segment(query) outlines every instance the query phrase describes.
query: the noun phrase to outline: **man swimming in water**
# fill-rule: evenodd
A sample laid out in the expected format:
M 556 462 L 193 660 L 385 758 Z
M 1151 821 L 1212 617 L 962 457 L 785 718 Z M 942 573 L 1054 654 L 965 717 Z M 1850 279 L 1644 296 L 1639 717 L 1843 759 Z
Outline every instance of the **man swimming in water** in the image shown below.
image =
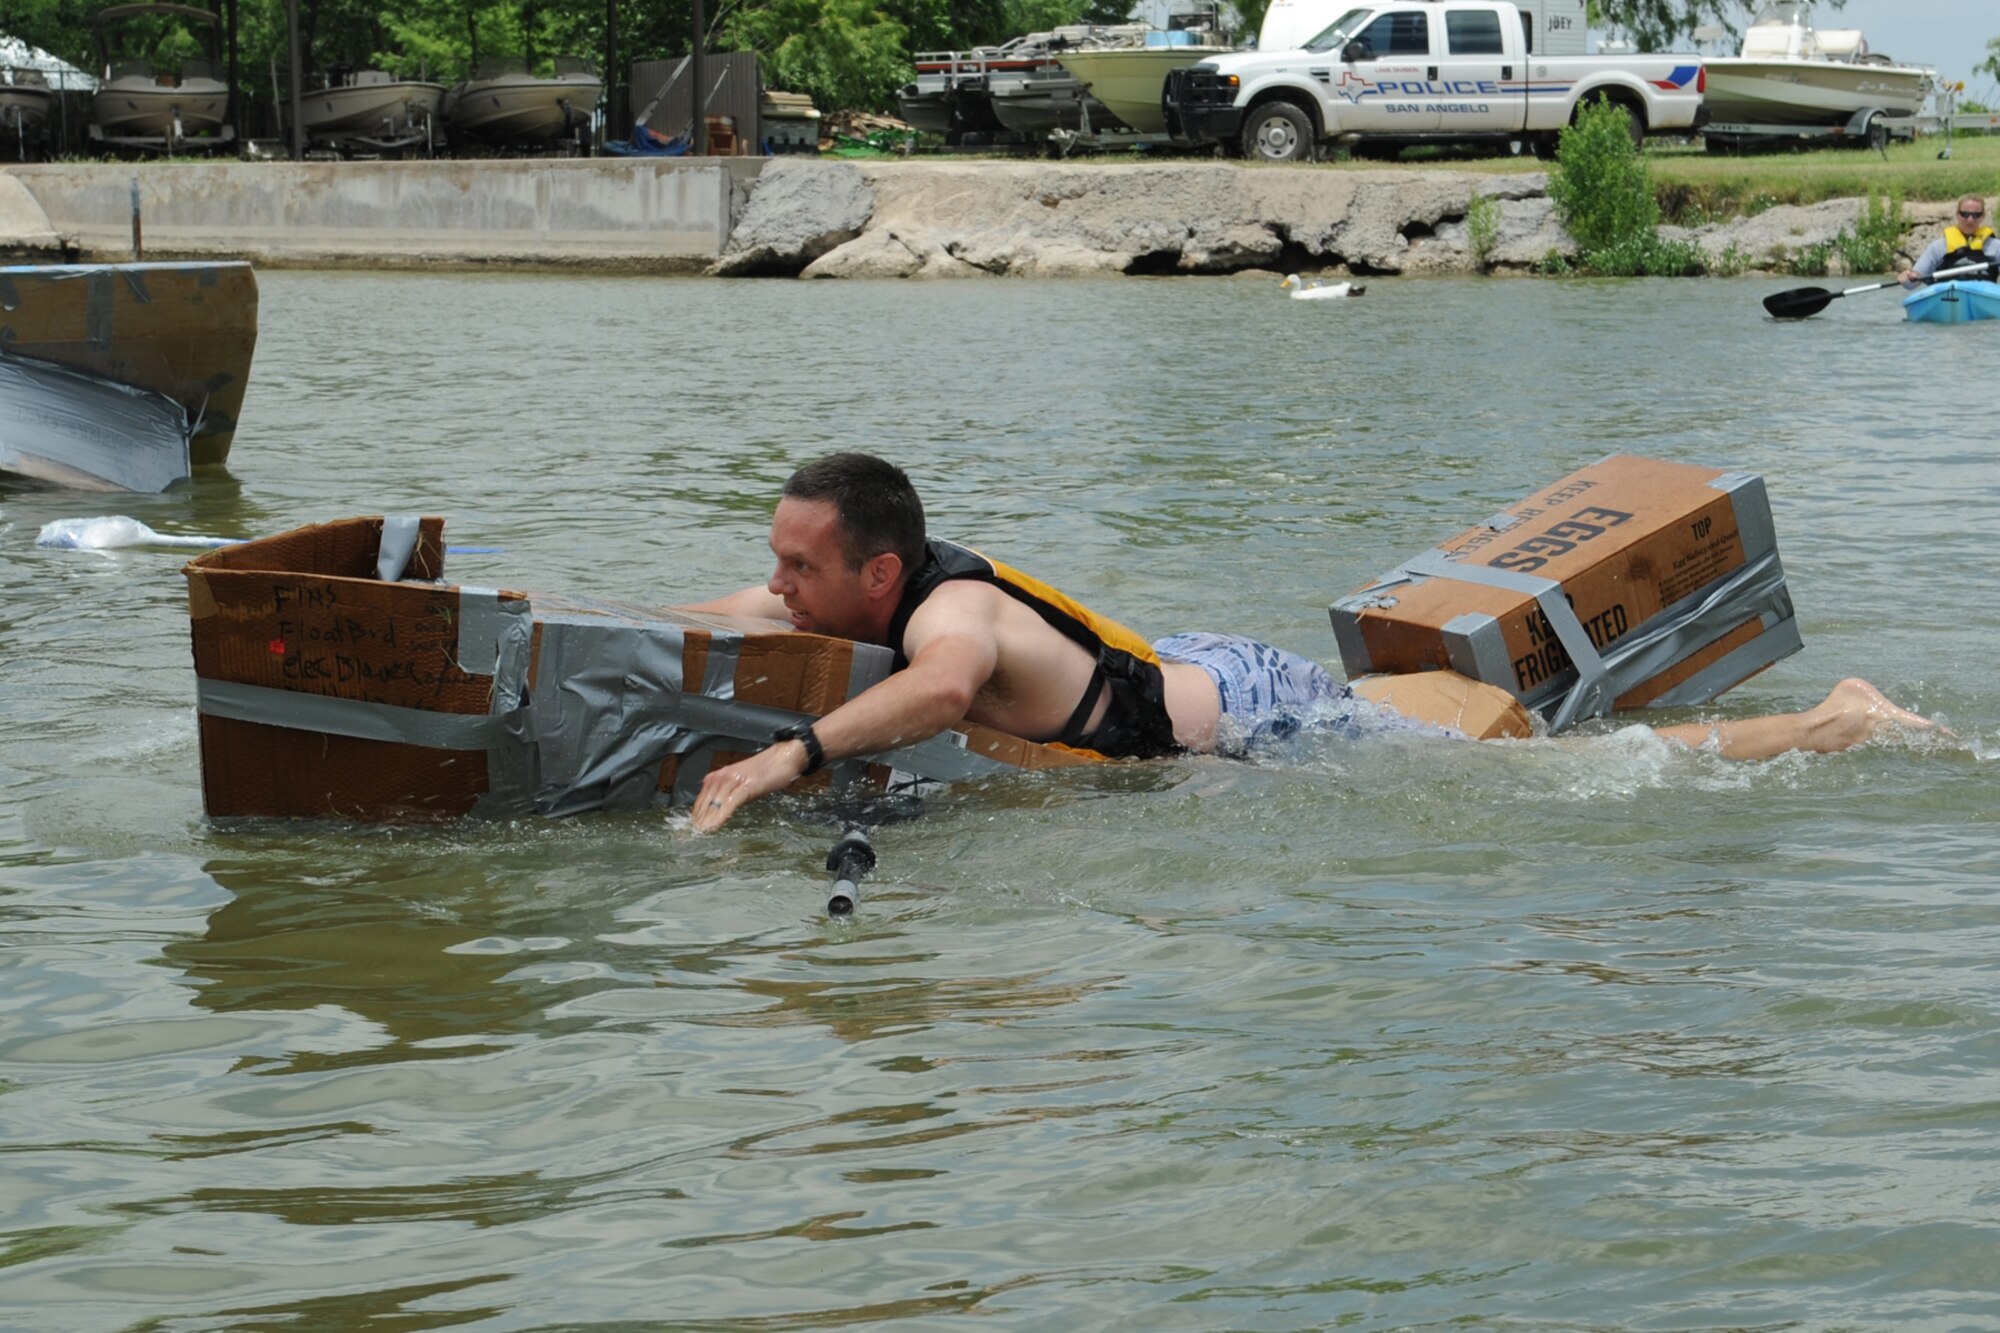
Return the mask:
M 836 453 L 805 465 L 786 482 L 772 519 L 770 543 L 777 565 L 768 583 L 683 609 L 788 621 L 796 629 L 890 647 L 899 669 L 811 724 L 787 729 L 759 755 L 709 772 L 694 802 L 693 825 L 700 831 L 718 828 L 746 803 L 782 789 L 829 762 L 917 744 L 964 720 L 1113 757 L 1150 757 L 1237 747 L 1350 695 L 1315 662 L 1236 635 L 1182 634 L 1151 643 L 1030 577 L 961 546 L 927 536 L 921 501 L 903 471 L 870 454 Z M 1739 759 L 1761 759 L 1792 750 L 1838 752 L 1894 727 L 1928 729 L 1931 723 L 1892 704 L 1866 681 L 1846 680 L 1806 712 L 1656 728 L 1662 738 Z

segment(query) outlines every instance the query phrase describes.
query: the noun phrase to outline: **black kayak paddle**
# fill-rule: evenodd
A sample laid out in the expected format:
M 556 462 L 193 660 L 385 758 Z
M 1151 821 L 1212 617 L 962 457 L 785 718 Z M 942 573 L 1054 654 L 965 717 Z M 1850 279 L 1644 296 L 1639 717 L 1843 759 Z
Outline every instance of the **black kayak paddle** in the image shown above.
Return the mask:
M 1846 296 L 1900 285 L 1894 280 L 1838 291 L 1812 287 L 1786 290 L 1764 298 L 1763 306 L 1773 317 L 1781 319 L 1803 319 L 1821 312 L 1834 300 Z M 1987 264 L 1975 264 L 1935 273 L 1930 281 L 1939 281 L 1970 274 L 1987 272 L 1992 267 Z

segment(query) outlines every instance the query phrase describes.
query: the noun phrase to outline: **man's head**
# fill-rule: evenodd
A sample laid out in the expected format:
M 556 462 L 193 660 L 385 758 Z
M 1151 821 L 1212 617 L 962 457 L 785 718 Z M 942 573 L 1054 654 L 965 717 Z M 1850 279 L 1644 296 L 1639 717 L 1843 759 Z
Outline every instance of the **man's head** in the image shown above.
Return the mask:
M 897 554 L 904 569 L 914 569 L 922 559 L 926 535 L 923 505 L 905 472 L 880 458 L 857 452 L 842 452 L 823 457 L 797 470 L 784 484 L 783 497 L 830 503 L 839 517 L 849 568 L 857 573 L 868 559 L 886 552 Z
M 772 521 L 771 543 L 777 566 L 767 588 L 784 601 L 796 629 L 874 641 L 885 632 L 907 574 L 923 560 L 925 532 L 922 504 L 907 476 L 892 464 L 861 453 L 836 453 L 808 464 L 788 478 Z
M 1979 196 L 1968 195 L 1960 199 L 1956 206 L 1956 217 L 1962 228 L 1968 231 L 1976 229 L 1983 224 L 1985 213 L 1985 201 Z

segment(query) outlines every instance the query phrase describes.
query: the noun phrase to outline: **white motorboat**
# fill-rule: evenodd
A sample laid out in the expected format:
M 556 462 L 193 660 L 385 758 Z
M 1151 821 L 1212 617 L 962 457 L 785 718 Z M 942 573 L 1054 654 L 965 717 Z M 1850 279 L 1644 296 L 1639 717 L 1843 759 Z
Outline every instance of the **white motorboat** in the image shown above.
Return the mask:
M 1162 97 L 1168 71 L 1195 64 L 1209 56 L 1237 49 L 1221 34 L 1216 8 L 1210 3 L 1170 13 L 1168 29 L 1141 29 L 1132 39 L 1078 51 L 1058 52 L 1057 59 L 1119 121 L 1142 134 L 1163 135 L 1167 132 Z
M 587 62 L 572 57 L 556 57 L 554 78 L 530 74 L 523 61 L 487 62 L 471 78 L 453 87 L 443 98 L 442 113 L 451 135 L 494 146 L 544 144 L 567 138 L 583 141 L 603 91 L 603 80 Z
M 229 92 L 218 63 L 219 16 L 204 10 L 180 4 L 146 3 L 112 6 L 97 14 L 96 27 L 105 72 L 92 103 L 91 139 L 107 147 L 171 153 L 214 150 L 234 142 L 231 127 L 226 123 Z M 206 54 L 172 59 L 165 55 L 183 36 L 192 36 Z
M 1933 85 L 1933 70 L 1900 64 L 1870 52 L 1860 30 L 1815 30 L 1806 0 L 1770 0 L 1758 10 L 1744 36 L 1738 57 L 1706 58 L 1705 106 L 1711 123 L 1769 126 L 1839 126 L 1873 110 L 1898 118 L 1918 115 Z
M 301 122 L 306 136 L 315 143 L 344 152 L 392 153 L 428 143 L 446 91 L 442 84 L 401 79 L 383 70 L 360 70 L 331 86 L 306 94 L 301 101 Z
M 1121 129 L 1124 125 L 1056 59 L 1056 53 L 1119 46 L 1142 40 L 1147 25 L 1075 25 L 1057 28 L 1044 36 L 1047 54 L 1043 62 L 1020 68 L 997 69 L 987 75 L 986 90 L 995 116 L 1004 128 L 1025 136 L 1044 136 L 1058 129 L 1090 132 Z
M 17 156 L 24 159 L 45 137 L 47 119 L 54 95 L 42 74 L 37 70 L 15 67 L 0 72 L 0 144 L 10 145 Z

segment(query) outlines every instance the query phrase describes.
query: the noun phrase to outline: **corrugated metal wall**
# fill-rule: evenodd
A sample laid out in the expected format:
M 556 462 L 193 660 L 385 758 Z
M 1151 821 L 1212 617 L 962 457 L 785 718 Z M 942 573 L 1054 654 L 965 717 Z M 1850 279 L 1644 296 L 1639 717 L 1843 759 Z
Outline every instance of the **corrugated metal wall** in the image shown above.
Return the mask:
M 704 53 L 703 80 L 706 84 L 706 115 L 733 117 L 740 153 L 754 153 L 762 138 L 759 109 L 761 92 L 759 63 L 755 52 Z M 634 62 L 630 73 L 630 103 L 635 121 L 663 89 L 667 90 L 647 122 L 651 129 L 670 138 L 691 131 L 691 80 L 685 57 L 670 60 Z

